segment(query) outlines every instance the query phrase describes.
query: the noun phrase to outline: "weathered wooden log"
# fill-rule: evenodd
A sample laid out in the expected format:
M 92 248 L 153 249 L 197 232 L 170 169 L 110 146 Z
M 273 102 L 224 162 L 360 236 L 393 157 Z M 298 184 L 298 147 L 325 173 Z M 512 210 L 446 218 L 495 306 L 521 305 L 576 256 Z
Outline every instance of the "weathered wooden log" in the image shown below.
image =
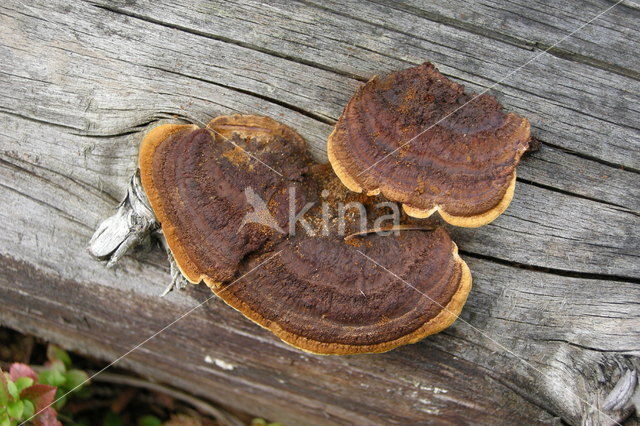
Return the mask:
M 0 5 L 0 87 L 0 290 L 2 323 L 109 361 L 119 357 L 212 295 L 196 285 L 158 298 L 171 278 L 165 251 L 159 248 L 133 253 L 108 270 L 85 250 L 92 233 L 125 196 L 142 134 L 163 119 L 204 122 L 213 116 L 239 112 L 269 115 L 301 131 L 318 160 L 325 161 L 325 142 L 350 95 L 368 77 L 432 60 L 444 74 L 478 91 L 490 86 L 613 3 L 603 0 L 556 2 L 465 3 L 463 11 L 455 3 L 433 5 L 416 2 L 290 2 L 108 1 L 70 3 L 56 1 L 10 2 Z M 342 357 L 312 356 L 292 349 L 213 298 L 118 362 L 138 372 L 215 401 L 289 423 L 454 423 L 509 424 L 563 421 L 572 424 L 611 424 L 629 416 L 638 404 L 637 372 L 640 367 L 640 236 L 640 133 L 639 90 L 636 23 L 640 13 L 636 4 L 627 0 L 495 87 L 494 94 L 507 108 L 531 119 L 533 134 L 544 142 L 541 150 L 525 159 L 519 168 L 516 199 L 496 222 L 476 230 L 455 229 L 452 234 L 474 274 L 474 287 L 459 322 L 443 333 L 386 354 Z

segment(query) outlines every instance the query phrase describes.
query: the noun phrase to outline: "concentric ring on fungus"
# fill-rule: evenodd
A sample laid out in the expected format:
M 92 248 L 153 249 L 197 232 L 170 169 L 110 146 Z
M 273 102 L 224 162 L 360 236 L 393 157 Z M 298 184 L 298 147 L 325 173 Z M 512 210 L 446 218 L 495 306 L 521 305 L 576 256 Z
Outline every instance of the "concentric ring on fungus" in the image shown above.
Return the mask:
M 381 78 L 375 77 L 358 89 L 345 108 L 328 141 L 327 152 L 334 170 L 344 184 L 352 191 L 370 194 L 382 194 L 388 199 L 402 203 L 406 213 L 417 218 L 426 218 L 438 211 L 444 220 L 456 226 L 475 227 L 489 223 L 506 210 L 513 197 L 516 181 L 516 167 L 523 153 L 528 149 L 530 138 L 530 125 L 527 119 L 513 113 L 503 113 L 501 104 L 492 96 L 485 94 L 475 97 L 474 93 L 465 93 L 463 86 L 446 78 L 429 62 L 419 66 L 396 72 Z
M 143 140 L 139 161 L 143 186 L 177 263 L 187 279 L 195 283 L 203 281 L 225 302 L 286 342 L 305 351 L 323 354 L 345 354 L 383 352 L 404 344 L 413 343 L 450 325 L 459 315 L 471 286 L 471 274 L 466 264 L 458 255 L 456 246 L 442 227 L 425 230 L 407 229 L 397 234 L 359 233 L 359 217 L 348 215 L 343 223 L 338 216 L 339 205 L 355 201 L 364 202 L 367 218 L 372 219 L 388 212 L 376 210 L 374 203 L 383 200 L 347 191 L 328 165 L 315 164 L 308 156 L 304 140 L 292 129 L 265 117 L 236 115 L 216 118 L 208 126 L 214 132 L 192 126 L 166 125 L 153 129 Z M 320 227 L 324 202 L 331 213 L 325 232 L 307 233 L 298 221 L 295 234 L 289 229 L 288 218 L 290 187 L 295 189 L 296 213 L 310 202 L 316 202 L 303 216 L 307 223 Z M 247 197 L 247 188 L 262 199 L 272 221 L 245 221 L 247 213 L 258 213 Z M 414 288 L 373 264 L 363 253 L 404 279 Z M 411 224 L 411 219 L 403 216 L 404 222 Z

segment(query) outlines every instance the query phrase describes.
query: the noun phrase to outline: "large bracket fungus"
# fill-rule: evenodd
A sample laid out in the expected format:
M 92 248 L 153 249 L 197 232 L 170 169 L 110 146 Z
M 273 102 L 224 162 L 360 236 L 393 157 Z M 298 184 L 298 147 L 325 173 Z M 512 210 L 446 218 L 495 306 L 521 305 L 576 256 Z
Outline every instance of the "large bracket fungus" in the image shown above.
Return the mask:
M 192 125 L 164 125 L 151 130 L 142 143 L 139 160 L 142 185 L 179 269 L 190 283 L 204 282 L 225 302 L 288 343 L 306 351 L 323 354 L 345 354 L 383 352 L 404 344 L 413 343 L 450 325 L 460 313 L 471 287 L 471 273 L 445 230 L 437 226 L 421 229 L 392 203 L 351 192 L 344 188 L 329 166 L 316 164 L 308 156 L 305 141 L 292 129 L 265 117 L 236 115 L 216 118 L 204 130 Z M 404 224 L 397 226 L 375 225 L 386 233 L 361 229 L 362 214 L 345 214 L 344 206 L 353 206 L 360 202 L 366 221 L 374 218 L 376 208 L 397 210 Z
M 302 229 L 252 254 L 239 270 L 240 280 L 212 287 L 213 291 L 227 303 L 290 344 L 306 351 L 323 354 L 345 354 L 383 352 L 404 344 L 414 343 L 449 326 L 460 313 L 471 287 L 471 275 L 466 263 L 457 255 L 457 247 L 442 227 L 422 229 L 412 226 L 405 216 L 406 230 L 394 232 L 393 227 L 381 232 L 360 232 L 360 215 L 340 215 L 340 207 L 361 202 L 369 224 L 376 215 L 376 205 L 381 206 L 380 199 L 362 198 L 343 187 L 328 165 L 315 165 L 308 170 L 305 201 L 315 204 L 301 218 L 312 227 L 313 236 Z
M 490 223 L 507 208 L 513 196 L 516 182 L 516 166 L 530 142 L 530 126 L 528 120 L 513 113 L 503 113 L 501 104 L 487 93 L 479 96 L 464 91 L 464 87 L 446 78 L 429 62 L 419 66 L 396 72 L 381 78 L 375 77 L 361 87 L 350 100 L 328 140 L 328 153 L 331 164 L 343 183 L 352 191 L 373 194 L 381 193 L 390 200 L 401 202 L 405 211 L 413 217 L 424 218 L 438 211 L 445 221 L 457 226 L 474 227 Z

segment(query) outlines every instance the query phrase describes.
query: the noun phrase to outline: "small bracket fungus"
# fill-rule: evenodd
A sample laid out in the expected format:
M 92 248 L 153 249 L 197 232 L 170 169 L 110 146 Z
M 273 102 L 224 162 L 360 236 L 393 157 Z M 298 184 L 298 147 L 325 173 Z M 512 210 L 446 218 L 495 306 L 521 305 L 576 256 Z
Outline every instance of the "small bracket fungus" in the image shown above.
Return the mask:
M 139 159 L 142 186 L 180 271 L 192 283 L 203 281 L 225 302 L 288 343 L 306 351 L 324 354 L 344 354 L 382 352 L 404 344 L 413 343 L 450 325 L 460 313 L 471 286 L 471 274 L 466 264 L 458 255 L 456 246 L 442 227 L 420 227 L 403 215 L 404 225 L 389 228 L 388 235 L 360 230 L 361 218 L 356 215 L 339 215 L 340 206 L 361 202 L 366 219 L 373 216 L 373 203 L 381 200 L 348 191 L 333 174 L 329 166 L 314 164 L 308 155 L 305 141 L 293 130 L 266 117 L 236 115 L 216 118 L 204 130 L 192 125 L 163 125 L 151 130 L 142 142 Z M 292 221 L 291 206 L 297 220 Z M 258 206 L 252 199 L 263 201 Z
M 429 62 L 419 66 L 396 72 L 381 78 L 375 77 L 360 88 L 349 102 L 328 140 L 328 155 L 334 170 L 344 184 L 352 191 L 373 194 L 381 193 L 390 200 L 401 202 L 406 213 L 416 218 L 425 218 L 438 211 L 444 220 L 456 226 L 475 227 L 490 223 L 507 208 L 513 196 L 516 180 L 516 166 L 530 142 L 530 126 L 528 120 L 513 113 L 504 114 L 500 103 L 490 95 L 484 94 L 477 96 L 464 92 L 464 87 L 446 78 Z

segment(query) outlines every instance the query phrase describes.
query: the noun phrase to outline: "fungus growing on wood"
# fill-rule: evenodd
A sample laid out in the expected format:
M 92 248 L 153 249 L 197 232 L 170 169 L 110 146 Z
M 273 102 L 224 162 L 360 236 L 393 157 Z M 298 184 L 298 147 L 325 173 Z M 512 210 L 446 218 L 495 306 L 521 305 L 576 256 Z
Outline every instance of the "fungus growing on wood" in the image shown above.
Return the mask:
M 151 130 L 142 142 L 139 155 L 139 163 L 142 185 L 161 227 L 168 245 L 182 274 L 193 284 L 205 279 L 209 284 L 231 279 L 245 256 L 288 230 L 288 188 L 298 186 L 310 160 L 306 153 L 305 142 L 296 132 L 266 117 L 248 116 L 230 116 L 213 119 L 204 130 L 194 125 L 162 125 Z M 243 223 L 245 216 L 254 208 L 247 200 L 252 197 L 272 201 L 266 207 L 274 221 L 271 227 L 259 226 L 253 223 Z
M 529 145 L 530 127 L 528 120 L 513 113 L 503 113 L 501 104 L 489 94 L 476 95 L 464 92 L 464 87 L 446 78 L 429 62 L 419 66 L 396 72 L 381 78 L 375 77 L 360 88 L 348 103 L 328 140 L 328 155 L 335 172 L 350 190 L 370 194 L 381 193 L 390 200 L 401 202 L 406 213 L 416 218 L 425 218 L 438 211 L 445 221 L 458 226 L 475 227 L 490 223 L 507 208 L 513 196 L 516 182 L 516 166 Z
M 249 257 L 238 271 L 240 280 L 212 287 L 213 291 L 229 304 L 291 345 L 310 352 L 324 354 L 346 354 L 383 352 L 405 344 L 414 343 L 449 326 L 460 313 L 471 287 L 471 275 L 466 263 L 457 255 L 457 247 L 443 228 L 421 230 L 414 227 L 388 235 L 372 232 L 345 238 L 359 228 L 359 215 L 344 217 L 346 223 L 341 233 L 337 205 L 363 200 L 369 222 L 375 215 L 375 199 L 358 200 L 358 194 L 350 193 L 341 184 L 328 165 L 317 165 L 309 170 L 310 187 L 316 187 L 317 200 L 322 200 L 330 213 L 327 232 L 311 236 L 303 232 L 298 232 Z M 323 208 L 318 204 L 303 217 L 311 224 L 324 223 L 326 217 L 319 221 Z
M 389 235 L 359 231 L 361 217 L 357 214 L 340 215 L 340 207 L 356 201 L 361 202 L 367 220 L 374 218 L 377 199 L 348 191 L 333 174 L 329 165 L 314 164 L 308 157 L 304 140 L 293 130 L 268 118 L 236 115 L 216 118 L 204 130 L 193 126 L 166 125 L 155 128 L 143 140 L 139 161 L 142 184 L 180 271 L 193 283 L 203 281 L 225 302 L 288 343 L 306 351 L 324 354 L 344 354 L 382 352 L 404 344 L 413 343 L 450 325 L 459 315 L 471 286 L 470 271 L 457 252 L 457 247 L 442 227 L 419 229 L 412 225 Z M 301 219 L 291 224 L 290 205 Z

